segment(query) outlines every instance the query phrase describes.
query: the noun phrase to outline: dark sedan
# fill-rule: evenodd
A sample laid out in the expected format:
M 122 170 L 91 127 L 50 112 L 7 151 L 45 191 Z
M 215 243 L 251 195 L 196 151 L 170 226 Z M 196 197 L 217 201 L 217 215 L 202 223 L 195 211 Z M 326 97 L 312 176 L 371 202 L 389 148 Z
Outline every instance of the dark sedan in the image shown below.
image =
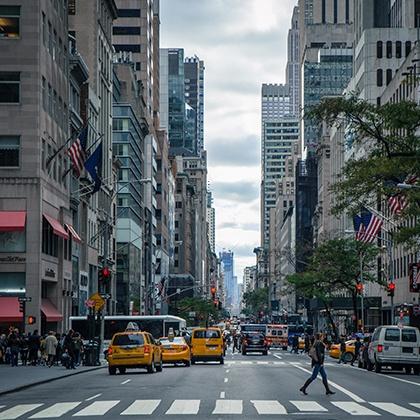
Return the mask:
M 244 334 L 242 341 L 242 354 L 245 355 L 251 352 L 260 352 L 264 355 L 267 355 L 268 351 L 268 343 L 266 339 L 264 334 L 257 332 L 248 332 Z

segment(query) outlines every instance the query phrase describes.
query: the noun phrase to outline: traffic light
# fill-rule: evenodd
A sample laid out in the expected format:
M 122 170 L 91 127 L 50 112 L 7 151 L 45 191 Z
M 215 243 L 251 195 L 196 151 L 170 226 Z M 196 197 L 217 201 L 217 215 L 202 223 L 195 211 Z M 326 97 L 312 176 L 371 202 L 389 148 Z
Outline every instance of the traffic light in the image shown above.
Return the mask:
M 22 313 L 26 312 L 25 311 L 25 302 L 23 301 L 19 301 L 19 311 Z
M 36 323 L 36 317 L 34 316 L 28 316 L 27 320 L 27 324 L 30 325 L 32 325 Z
M 363 289 L 364 289 L 363 285 L 359 280 L 356 284 L 356 292 L 359 296 L 360 295 L 363 293 Z
M 103 267 L 103 268 L 99 270 L 98 276 L 99 282 L 103 282 L 106 283 L 110 280 L 111 274 L 111 270 L 107 267 Z
M 218 298 L 215 298 L 213 301 L 215 308 L 218 308 L 219 304 L 219 302 Z
M 215 301 L 216 296 L 216 292 L 217 290 L 215 286 L 212 286 L 210 292 L 211 290 L 212 300 Z
M 394 282 L 390 282 L 387 287 L 387 295 L 391 297 L 393 297 L 395 292 L 395 284 Z

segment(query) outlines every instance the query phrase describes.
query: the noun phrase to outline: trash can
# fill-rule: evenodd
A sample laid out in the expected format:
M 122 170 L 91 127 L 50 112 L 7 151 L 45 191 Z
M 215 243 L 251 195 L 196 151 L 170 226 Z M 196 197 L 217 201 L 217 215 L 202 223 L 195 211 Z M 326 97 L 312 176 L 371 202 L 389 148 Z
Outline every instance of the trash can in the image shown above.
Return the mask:
M 94 366 L 98 365 L 99 357 L 99 345 L 96 341 L 91 341 L 85 345 L 84 348 L 84 365 L 87 366 Z

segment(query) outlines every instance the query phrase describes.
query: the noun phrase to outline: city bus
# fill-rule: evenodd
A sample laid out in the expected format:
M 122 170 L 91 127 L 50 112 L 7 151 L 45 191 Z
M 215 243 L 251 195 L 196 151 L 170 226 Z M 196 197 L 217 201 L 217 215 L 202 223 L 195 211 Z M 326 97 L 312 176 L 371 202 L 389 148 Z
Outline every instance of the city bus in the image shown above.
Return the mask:
M 140 316 L 119 315 L 115 316 L 104 316 L 104 344 L 108 346 L 114 334 L 125 330 L 129 322 L 133 322 L 137 324 L 140 330 L 146 331 L 152 334 L 156 338 L 167 336 L 169 328 L 173 328 L 175 335 L 177 335 L 186 330 L 186 320 L 177 316 L 167 315 Z M 88 339 L 89 332 L 87 316 L 70 316 L 70 327 L 75 331 L 79 332 L 84 339 Z M 100 335 L 98 326 L 96 326 L 96 337 Z

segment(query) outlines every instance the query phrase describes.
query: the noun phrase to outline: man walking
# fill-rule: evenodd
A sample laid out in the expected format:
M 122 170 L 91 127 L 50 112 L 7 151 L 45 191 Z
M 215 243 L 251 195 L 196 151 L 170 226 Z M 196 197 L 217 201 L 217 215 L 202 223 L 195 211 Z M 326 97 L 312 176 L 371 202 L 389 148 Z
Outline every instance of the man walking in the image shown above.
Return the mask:
M 341 337 L 340 344 L 340 357 L 338 363 L 339 364 L 343 363 L 346 364 L 345 356 L 346 350 L 346 345 L 344 337 Z
M 305 395 L 307 395 L 306 390 L 310 383 L 315 380 L 319 373 L 321 374 L 322 380 L 326 391 L 326 395 L 332 395 L 336 392 L 331 391 L 328 384 L 327 377 L 324 366 L 325 350 L 325 346 L 322 340 L 322 336 L 318 333 L 315 340 L 313 347 L 310 349 L 309 354 L 312 359 L 312 365 L 313 371 L 311 376 L 299 390 Z
M 74 339 L 74 332 L 71 328 L 66 336 L 65 336 L 63 345 L 64 349 L 68 356 L 68 360 L 66 366 L 67 369 L 75 369 L 75 351 L 73 337 Z
M 351 363 L 351 367 L 352 366 L 354 365 L 354 361 L 358 361 L 359 360 L 359 356 L 362 345 L 361 340 L 360 342 L 360 337 L 356 337 L 356 341 L 354 345 L 355 349 L 355 354 L 353 359 Z
M 54 363 L 55 358 L 57 349 L 58 341 L 56 337 L 55 336 L 53 331 L 50 331 L 47 336 L 45 340 L 45 349 L 47 356 L 47 363 L 48 367 L 51 367 Z
M 29 358 L 29 363 L 32 365 L 36 365 L 38 361 L 38 353 L 40 349 L 40 337 L 38 333 L 38 330 L 35 330 L 28 338 Z

